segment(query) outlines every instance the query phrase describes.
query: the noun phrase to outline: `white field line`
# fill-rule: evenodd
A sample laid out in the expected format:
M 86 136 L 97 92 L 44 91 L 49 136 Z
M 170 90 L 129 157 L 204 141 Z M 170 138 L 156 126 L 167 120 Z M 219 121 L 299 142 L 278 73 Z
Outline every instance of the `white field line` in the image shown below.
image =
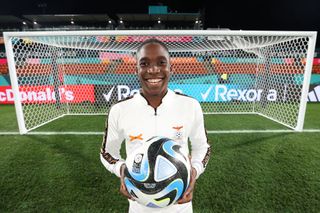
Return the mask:
M 273 130 L 269 129 L 271 130 L 215 130 L 207 130 L 208 135 L 209 134 L 239 134 L 243 133 L 247 134 L 254 133 L 315 133 L 320 132 L 320 129 L 305 129 L 301 132 L 292 130 Z M 102 135 L 105 133 L 101 132 L 77 132 L 71 131 L 73 132 L 30 132 L 25 135 Z M 9 135 L 20 135 L 20 133 L 18 132 L 1 132 L 0 130 L 0 136 Z
M 248 133 L 309 133 L 320 132 L 320 129 L 305 129 L 302 131 L 286 130 L 282 129 L 276 130 L 277 129 L 273 130 L 216 130 L 218 131 L 208 130 L 207 133 L 210 134 L 231 134 Z

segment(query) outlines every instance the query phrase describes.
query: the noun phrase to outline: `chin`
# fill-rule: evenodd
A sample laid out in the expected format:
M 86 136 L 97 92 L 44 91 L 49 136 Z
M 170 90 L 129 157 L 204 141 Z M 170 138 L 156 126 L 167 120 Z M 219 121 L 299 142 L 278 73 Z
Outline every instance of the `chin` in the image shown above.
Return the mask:
M 150 91 L 150 89 L 148 93 L 152 96 L 157 96 L 161 95 L 161 91 Z
M 148 95 L 153 96 L 159 96 L 163 94 L 163 92 L 164 94 L 166 90 L 158 89 L 146 89 L 145 91 Z

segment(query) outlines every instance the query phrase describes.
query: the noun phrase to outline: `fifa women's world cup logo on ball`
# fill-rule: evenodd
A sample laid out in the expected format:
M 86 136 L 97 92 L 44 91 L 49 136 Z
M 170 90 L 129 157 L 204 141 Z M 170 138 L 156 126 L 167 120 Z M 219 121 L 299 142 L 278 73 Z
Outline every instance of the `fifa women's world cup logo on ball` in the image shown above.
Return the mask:
M 173 204 L 182 197 L 189 184 L 191 167 L 187 153 L 185 153 L 179 143 L 171 139 L 163 137 L 152 137 L 127 157 L 126 162 L 125 176 L 124 180 L 128 191 L 134 198 L 139 203 L 148 207 L 157 208 L 165 207 Z

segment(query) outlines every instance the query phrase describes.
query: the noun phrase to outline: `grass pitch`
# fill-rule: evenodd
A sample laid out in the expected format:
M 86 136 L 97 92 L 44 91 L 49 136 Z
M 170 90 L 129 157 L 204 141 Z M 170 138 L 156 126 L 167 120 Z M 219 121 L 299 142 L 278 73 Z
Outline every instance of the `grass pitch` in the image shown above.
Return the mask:
M 209 139 L 213 152 L 205 173 L 197 180 L 193 203 L 195 212 L 316 212 L 320 211 L 320 133 L 294 133 L 287 132 L 281 133 L 210 134 Z M 119 194 L 119 179 L 105 170 L 99 159 L 99 151 L 103 135 L 0 135 L 0 212 L 127 212 L 128 208 L 127 200 Z M 233 115 L 216 115 L 205 117 L 207 130 L 270 129 L 287 129 L 282 126 L 259 116 Z M 103 132 L 105 116 L 66 116 L 40 128 L 34 131 L 86 131 Z M 13 107 L 0 105 L 0 132 L 14 132 L 18 131 Z M 320 129 L 320 104 L 308 104 L 305 126 L 306 129 Z

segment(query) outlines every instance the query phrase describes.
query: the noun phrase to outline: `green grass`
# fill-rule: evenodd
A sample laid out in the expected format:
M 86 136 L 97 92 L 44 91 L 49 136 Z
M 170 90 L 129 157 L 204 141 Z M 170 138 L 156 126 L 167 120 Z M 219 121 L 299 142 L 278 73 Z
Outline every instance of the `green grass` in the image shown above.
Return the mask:
M 208 130 L 253 130 L 276 129 L 289 129 L 286 127 L 277 123 L 258 115 L 248 115 L 240 114 L 236 115 L 220 114 L 221 115 L 216 114 L 212 115 L 205 115 L 205 123 Z M 99 116 L 88 116 L 84 115 L 82 116 L 66 116 L 34 130 L 35 131 L 83 131 L 87 132 L 91 131 L 102 132 L 106 116 L 101 115 Z M 18 127 L 15 115 L 15 111 L 13 105 L 0 105 L 0 117 L 1 121 L 7 121 L 5 122 L 0 122 L 0 131 L 18 131 Z M 315 119 L 320 116 L 320 104 L 312 103 L 307 105 L 307 111 L 305 117 L 305 122 L 304 129 L 320 129 L 320 119 Z
M 194 200 L 194 212 L 317 212 L 320 208 L 320 134 L 292 133 L 289 134 L 251 134 L 210 136 L 213 153 L 205 173 L 197 181 Z M 0 212 L 95 212 L 127 212 L 127 201 L 118 193 L 119 179 L 107 172 L 100 162 L 98 156 L 101 140 L 101 136 L 58 136 L 1 136 L 0 163 Z
M 14 107 L 11 105 L 0 105 L 0 131 L 18 131 L 18 126 L 15 111 Z
M 305 121 L 304 128 L 307 129 L 312 129 L 312 128 L 316 129 L 320 129 L 320 104 L 314 103 L 309 103 L 307 106 L 307 110 L 305 116 Z
M 194 206 L 207 211 L 198 211 L 201 212 L 318 212 L 320 208 L 320 172 L 319 168 L 320 164 L 320 134 L 304 134 L 291 133 L 289 134 L 263 134 L 221 135 L 215 137 L 211 137 L 214 142 L 212 144 L 214 152 L 205 174 L 199 179 L 194 201 Z
M 106 171 L 99 159 L 100 137 L 84 136 L 52 136 L 48 137 L 32 136 L 1 136 L 0 167 L 0 212 L 104 212 L 122 212 L 126 207 L 127 200 L 121 198 L 118 192 L 119 180 Z
M 252 133 L 250 134 L 210 134 L 209 139 L 213 152 L 205 173 L 197 181 L 193 203 L 195 212 L 315 212 L 320 212 L 320 133 Z M 119 179 L 107 171 L 99 161 L 99 151 L 102 139 L 102 135 L 54 135 L 50 136 L 38 135 L 15 135 L 7 136 L 1 135 L 0 140 L 0 212 L 126 212 L 128 208 L 127 200 L 119 194 Z M 206 127 L 211 130 L 242 129 L 287 129 L 282 126 L 259 116 L 229 115 L 211 115 L 205 117 Z M 66 116 L 40 128 L 34 131 L 103 131 L 105 116 Z M 0 131 L 18 131 L 13 106 L 0 106 Z M 308 104 L 308 110 L 306 116 L 305 128 L 312 129 L 320 129 L 320 104 Z
M 258 115 L 220 115 L 214 114 L 216 115 L 205 115 L 205 123 L 208 130 L 246 130 L 283 129 L 289 129 L 284 126 Z M 84 131 L 86 132 L 91 131 L 102 132 L 106 116 L 84 116 L 66 116 L 34 130 L 35 131 L 72 131 Z M 6 122 L 0 122 L 0 131 L 18 131 L 18 127 L 15 115 L 15 111 L 13 106 L 0 105 L 0 120 Z M 316 119 L 320 117 L 320 104 L 312 103 L 314 104 L 308 104 L 307 109 L 304 128 L 307 129 L 320 129 L 320 119 Z

